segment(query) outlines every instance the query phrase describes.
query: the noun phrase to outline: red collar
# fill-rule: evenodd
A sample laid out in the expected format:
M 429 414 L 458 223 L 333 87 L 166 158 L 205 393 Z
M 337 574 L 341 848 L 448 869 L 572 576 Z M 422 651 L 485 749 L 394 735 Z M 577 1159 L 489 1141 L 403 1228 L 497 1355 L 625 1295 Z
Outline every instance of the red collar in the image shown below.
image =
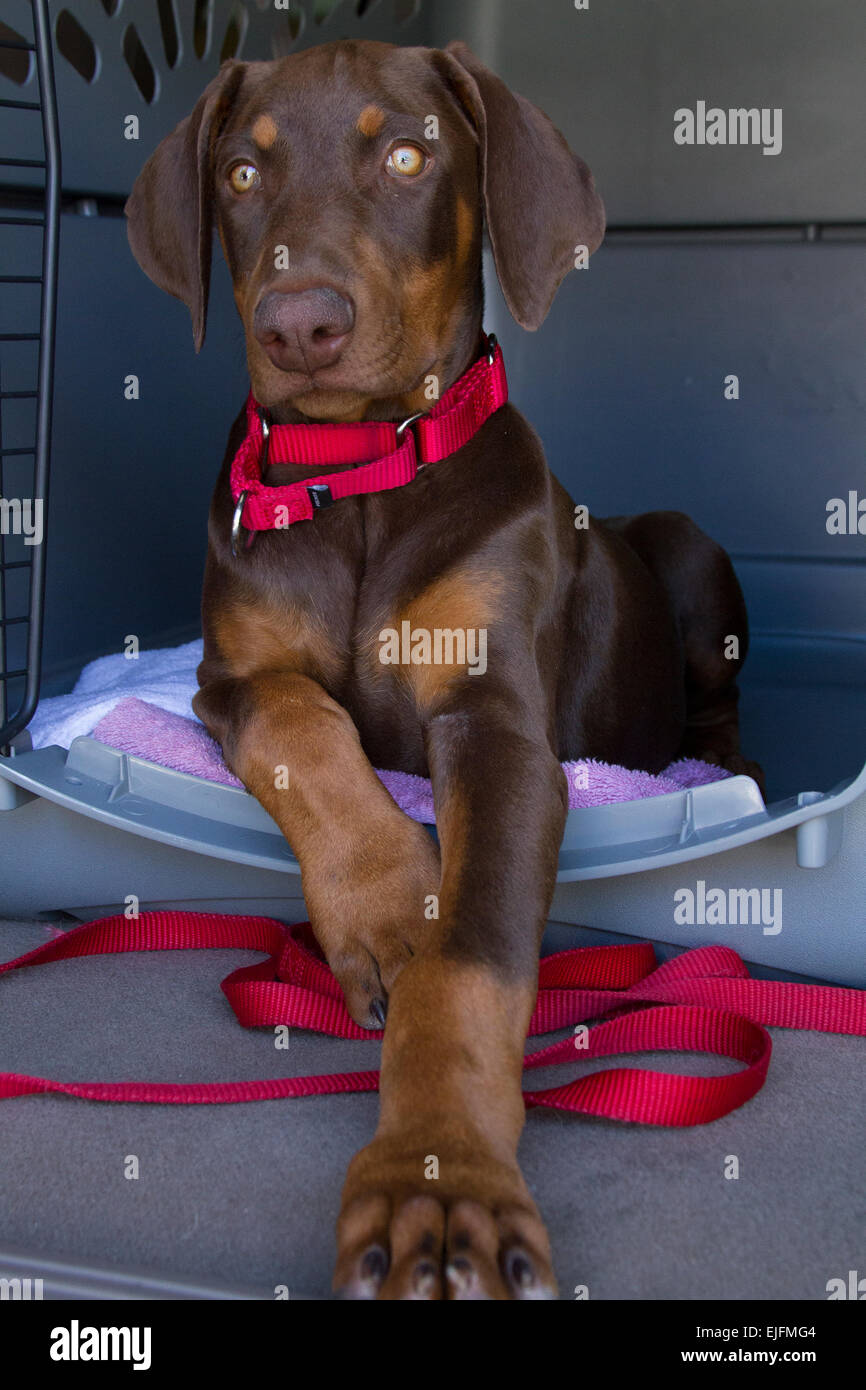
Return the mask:
M 307 519 L 342 497 L 380 491 L 408 484 L 426 464 L 443 460 L 467 443 L 490 416 L 509 399 L 502 353 L 493 335 L 488 336 L 488 353 L 475 362 L 429 412 L 410 417 L 399 425 L 386 422 L 364 422 L 345 424 L 271 424 L 267 414 L 250 395 L 247 402 L 247 433 L 233 461 L 230 478 L 235 509 L 232 527 L 232 551 L 237 554 L 241 526 L 249 532 L 283 528 Z M 267 486 L 261 479 L 268 465 L 289 463 L 308 465 L 354 464 L 359 466 L 337 473 L 324 473 L 283 486 Z

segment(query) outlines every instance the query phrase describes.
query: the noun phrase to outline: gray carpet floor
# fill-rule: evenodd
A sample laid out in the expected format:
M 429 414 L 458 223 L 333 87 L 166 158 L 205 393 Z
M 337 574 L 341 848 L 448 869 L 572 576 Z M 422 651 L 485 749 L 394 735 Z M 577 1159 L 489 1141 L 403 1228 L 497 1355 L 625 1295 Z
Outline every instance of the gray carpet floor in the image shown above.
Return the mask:
M 676 1131 L 532 1111 L 520 1147 L 524 1171 L 550 1227 L 562 1297 L 585 1285 L 591 1299 L 825 1299 L 827 1280 L 866 1270 L 866 1039 L 774 1030 L 774 1053 L 766 1087 L 745 1107 L 710 1125 Z M 377 1098 L 365 1095 L 221 1106 L 108 1105 L 46 1095 L 0 1102 L 0 1251 L 11 1246 L 39 1257 L 241 1287 L 271 1298 L 280 1284 L 294 1297 L 328 1298 L 340 1185 L 349 1157 L 373 1134 Z M 218 987 L 227 972 L 261 957 L 234 950 L 84 959 L 13 973 L 0 980 L 0 1068 L 70 1080 L 225 1080 L 375 1067 L 379 1046 L 293 1033 L 289 1051 L 276 1051 L 271 1031 L 240 1029 Z M 49 939 L 44 924 L 0 922 L 0 958 L 9 959 Z M 717 1059 L 666 1054 L 632 1060 L 662 1069 L 712 1073 L 727 1065 Z M 550 926 L 546 950 L 613 939 L 572 928 Z M 532 1078 L 538 1086 L 566 1080 L 562 1069 Z M 723 1176 L 729 1155 L 739 1160 L 739 1179 Z M 138 1178 L 124 1176 L 130 1154 L 138 1158 Z

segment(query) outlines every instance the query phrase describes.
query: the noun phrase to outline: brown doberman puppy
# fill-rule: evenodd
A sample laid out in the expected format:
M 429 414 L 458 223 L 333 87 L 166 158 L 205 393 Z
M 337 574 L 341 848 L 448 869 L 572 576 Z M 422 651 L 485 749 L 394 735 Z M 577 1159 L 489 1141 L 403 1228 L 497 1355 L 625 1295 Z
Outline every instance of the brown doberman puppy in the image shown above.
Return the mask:
M 409 485 L 346 499 L 285 530 L 265 530 L 233 554 L 230 464 L 247 430 L 244 411 L 235 422 L 212 504 L 203 602 L 204 648 L 195 707 L 234 771 L 280 826 L 299 860 L 310 919 L 356 1021 L 384 1030 L 379 1129 L 349 1167 L 338 1230 L 337 1288 L 350 1296 L 392 1299 L 555 1297 L 549 1239 L 517 1165 L 523 1047 L 536 992 L 540 940 L 552 896 L 568 798 L 560 760 L 592 757 L 654 772 L 684 754 L 740 769 L 735 678 L 748 643 L 743 599 L 727 555 L 682 514 L 659 513 L 576 528 L 573 503 L 548 470 L 537 435 L 513 406 L 506 403 L 455 454 L 425 468 Z M 277 423 L 400 420 L 430 408 L 430 378 L 445 392 L 482 353 L 482 228 L 485 221 L 506 303 L 523 328 L 538 328 L 579 247 L 597 248 L 605 217 L 589 171 L 539 109 L 513 93 L 461 43 L 439 50 L 339 41 L 274 62 L 226 62 L 187 120 L 162 142 L 141 173 L 127 206 L 131 247 L 149 277 L 189 306 L 197 345 L 204 337 L 213 226 L 217 225 L 245 332 L 253 395 Z M 412 629 L 487 632 L 486 672 L 461 664 L 384 664 L 380 633 L 409 621 Z M 382 766 L 432 778 L 440 846 L 396 806 L 372 770 Z M 314 465 L 272 464 L 264 481 L 275 486 L 321 473 Z M 725 640 L 738 635 L 740 658 L 726 659 Z

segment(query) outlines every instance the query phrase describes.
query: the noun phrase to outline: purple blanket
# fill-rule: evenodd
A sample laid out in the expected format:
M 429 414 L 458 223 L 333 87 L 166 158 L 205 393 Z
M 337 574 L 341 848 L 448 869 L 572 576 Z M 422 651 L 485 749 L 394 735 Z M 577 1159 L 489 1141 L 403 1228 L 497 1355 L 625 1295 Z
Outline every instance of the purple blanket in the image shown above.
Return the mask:
M 200 723 L 132 696 L 123 700 L 97 723 L 91 735 L 104 744 L 160 765 L 239 789 L 243 784 L 227 769 L 219 748 Z M 672 763 L 663 773 L 655 775 L 590 760 L 563 763 L 569 786 L 569 806 L 574 809 L 652 797 L 721 780 L 730 774 L 698 760 L 685 759 Z M 401 772 L 378 771 L 378 776 L 401 809 L 413 819 L 428 824 L 436 823 L 431 785 L 427 779 Z

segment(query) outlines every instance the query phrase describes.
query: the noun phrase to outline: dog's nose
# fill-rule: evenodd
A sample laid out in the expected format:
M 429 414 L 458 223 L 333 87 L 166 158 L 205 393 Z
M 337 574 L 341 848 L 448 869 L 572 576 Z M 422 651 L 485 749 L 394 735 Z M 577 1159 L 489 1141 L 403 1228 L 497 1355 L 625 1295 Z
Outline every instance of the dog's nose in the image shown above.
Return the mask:
M 335 363 L 340 356 L 354 326 L 355 310 L 353 301 L 329 286 L 321 286 L 298 292 L 269 291 L 262 297 L 255 311 L 253 328 L 256 339 L 264 348 L 273 364 L 282 370 L 312 372 Z

